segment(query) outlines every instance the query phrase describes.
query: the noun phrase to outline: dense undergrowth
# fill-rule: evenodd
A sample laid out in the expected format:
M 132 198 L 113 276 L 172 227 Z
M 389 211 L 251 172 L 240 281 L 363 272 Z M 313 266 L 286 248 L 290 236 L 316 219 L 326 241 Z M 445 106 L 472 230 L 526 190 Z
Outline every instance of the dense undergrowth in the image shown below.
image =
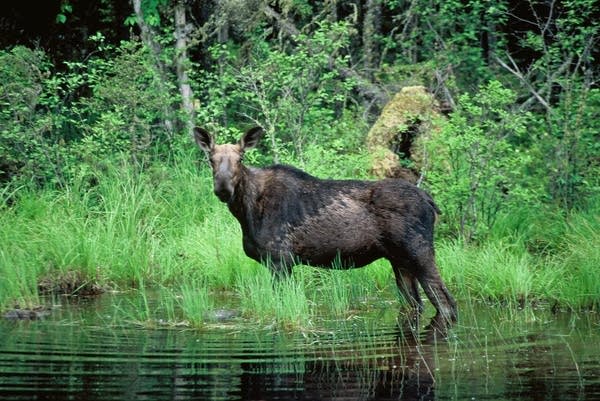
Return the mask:
M 364 269 L 337 271 L 298 267 L 290 280 L 274 284 L 267 269 L 245 256 L 242 250 L 239 225 L 212 193 L 212 182 L 207 168 L 198 165 L 195 153 L 180 158 L 170 166 L 139 173 L 125 163 L 109 169 L 92 185 L 83 182 L 62 191 L 31 191 L 23 187 L 3 192 L 5 206 L 0 214 L 0 277 L 0 305 L 2 309 L 34 307 L 47 302 L 41 295 L 47 293 L 85 296 L 103 291 L 138 291 L 140 300 L 139 315 L 130 318 L 148 325 L 160 320 L 170 324 L 183 322 L 200 327 L 210 322 L 213 311 L 224 304 L 256 322 L 308 327 L 318 315 L 348 316 L 379 303 L 384 308 L 398 308 L 393 276 L 387 262 L 381 259 Z M 514 308 L 543 305 L 550 308 L 597 309 L 600 301 L 600 284 L 597 273 L 600 262 L 600 215 L 597 205 L 586 212 L 563 213 L 547 209 L 521 208 L 502 215 L 488 236 L 477 243 L 437 236 L 437 261 L 443 277 L 458 300 L 488 302 L 492 305 L 507 305 Z M 148 297 L 154 298 L 155 307 L 149 307 Z
M 289 163 L 323 178 L 374 178 L 379 156 L 384 172 L 408 172 L 432 194 L 443 213 L 437 227 L 437 260 L 444 279 L 460 302 L 478 301 L 517 308 L 542 305 L 552 309 L 588 310 L 600 307 L 600 212 L 600 97 L 597 43 L 600 29 L 591 1 L 522 3 L 471 1 L 357 2 L 259 2 L 261 7 L 212 6 L 210 2 L 145 2 L 126 19 L 148 34 L 115 35 L 123 21 L 109 1 L 98 8 L 73 7 L 74 13 L 99 12 L 103 17 L 73 18 L 64 26 L 78 35 L 59 34 L 75 53 L 34 46 L 2 36 L 7 47 L 0 49 L 0 309 L 37 307 L 56 294 L 94 295 L 107 291 L 134 291 L 138 296 L 133 321 L 204 326 L 224 306 L 259 323 L 310 326 L 319 315 L 350 316 L 368 305 L 398 303 L 390 267 L 382 260 L 364 269 L 340 272 L 297 267 L 292 280 L 274 284 L 267 270 L 243 254 L 239 225 L 213 194 L 209 170 L 189 137 L 194 124 L 210 130 L 220 142 L 237 140 L 241 132 L 257 124 L 266 129 L 265 139 L 244 160 L 249 164 Z M 193 17 L 190 24 L 172 25 L 174 15 Z M 97 18 L 106 22 L 105 29 L 86 25 Z M 421 106 L 405 107 L 419 96 Z

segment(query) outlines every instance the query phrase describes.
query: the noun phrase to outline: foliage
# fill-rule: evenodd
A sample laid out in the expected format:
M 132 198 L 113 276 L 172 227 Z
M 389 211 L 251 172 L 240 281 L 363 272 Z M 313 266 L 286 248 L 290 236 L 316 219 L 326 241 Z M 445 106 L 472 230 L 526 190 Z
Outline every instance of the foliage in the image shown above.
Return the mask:
M 298 267 L 290 280 L 276 285 L 265 268 L 247 257 L 242 250 L 240 228 L 225 206 L 212 194 L 209 173 L 198 173 L 193 154 L 179 156 L 176 166 L 138 173 L 127 159 L 98 174 L 98 185 L 92 188 L 72 186 L 62 191 L 21 188 L 11 195 L 14 203 L 0 212 L 0 309 L 20 305 L 24 307 L 39 304 L 38 284 L 76 276 L 100 288 L 139 289 L 142 314 L 135 319 L 145 321 L 155 315 L 146 298 L 151 290 L 157 288 L 166 295 L 161 299 L 169 319 L 185 320 L 199 327 L 205 324 L 219 294 L 239 303 L 243 315 L 261 323 L 287 327 L 309 327 L 319 313 L 351 316 L 371 297 L 387 305 L 398 300 L 394 295 L 395 284 L 389 263 L 381 261 L 363 269 L 343 271 Z M 598 307 L 600 295 L 594 276 L 598 262 L 599 220 L 597 206 L 587 213 L 571 213 L 564 224 L 553 224 L 553 232 L 549 232 L 547 221 L 565 221 L 559 209 L 542 214 L 535 210 L 521 208 L 521 214 L 506 212 L 497 217 L 496 236 L 477 244 L 445 239 L 438 241 L 437 261 L 445 281 L 458 297 L 520 306 L 540 302 L 569 308 Z M 61 283 L 47 283 L 45 288 L 59 288 Z
M 587 208 L 600 194 L 600 89 L 572 89 L 562 95 L 561 100 L 550 115 L 540 126 L 541 131 L 539 144 L 540 150 L 539 177 L 544 177 L 543 171 L 547 172 L 547 191 L 550 197 L 558 204 L 568 210 L 574 208 Z
M 102 34 L 94 38 L 98 43 L 100 53 L 86 62 L 67 62 L 67 71 L 52 73 L 43 53 L 18 46 L 10 52 L 2 52 L 1 87 L 3 105 L 1 115 L 3 129 L 0 135 L 0 162 L 3 180 L 29 180 L 38 185 L 57 184 L 64 186 L 66 182 L 84 176 L 93 176 L 106 160 L 122 153 L 127 155 L 140 166 L 148 162 L 161 147 L 170 148 L 173 144 L 171 134 L 163 122 L 172 117 L 174 97 L 151 66 L 148 51 L 137 42 L 125 42 L 117 48 L 104 44 Z
M 452 113 L 439 132 L 434 134 L 426 144 L 427 151 L 431 154 L 431 169 L 428 173 L 428 183 L 438 202 L 442 207 L 447 230 L 469 240 L 479 236 L 493 226 L 499 213 L 533 200 L 536 195 L 535 184 L 528 176 L 527 172 L 531 157 L 528 149 L 520 146 L 526 139 L 526 129 L 527 115 L 510 110 L 515 98 L 514 92 L 505 88 L 497 81 L 492 81 L 473 96 L 466 94 L 460 97 L 458 108 Z
M 310 324 L 317 290 L 311 277 L 273 289 L 257 264 L 248 261 L 239 244 L 239 228 L 226 209 L 212 198 L 208 169 L 195 167 L 200 154 L 184 133 L 190 114 L 182 113 L 174 60 L 184 53 L 191 57 L 176 67 L 188 69 L 197 102 L 194 122 L 219 134 L 219 141 L 235 141 L 249 125 L 262 125 L 268 133 L 258 150 L 246 154 L 247 164 L 291 163 L 321 177 L 369 178 L 371 156 L 364 145 L 365 135 L 387 99 L 406 85 L 425 85 L 437 99 L 445 116 L 418 140 L 424 146 L 423 185 L 432 192 L 441 210 L 441 265 L 449 285 L 464 289 L 463 294 L 514 304 L 545 298 L 570 307 L 597 306 L 600 296 L 593 279 L 597 264 L 597 212 L 600 193 L 600 93 L 598 87 L 598 6 L 592 0 L 515 2 L 457 1 L 310 2 L 302 0 L 275 2 L 253 0 L 251 8 L 236 0 L 176 3 L 186 9 L 192 23 L 176 32 L 188 38 L 186 51 L 174 50 L 173 1 L 162 0 L 139 1 L 148 30 L 138 38 L 130 6 L 101 1 L 103 25 L 82 17 L 94 12 L 65 1 L 51 19 L 60 46 L 43 39 L 35 50 L 17 43 L 37 43 L 31 36 L 0 50 L 0 240 L 0 305 L 37 303 L 40 278 L 74 275 L 115 287 L 182 286 L 179 306 L 190 315 L 202 315 L 212 293 L 226 290 L 249 295 L 245 311 L 263 307 L 274 320 L 299 318 L 294 324 Z M 365 290 L 324 275 L 337 290 L 327 295 L 339 315 Z M 389 270 L 375 265 L 378 292 L 389 283 Z M 256 296 L 255 288 L 285 304 L 283 309 Z M 361 282 L 360 272 L 348 280 Z M 0 35 L 4 44 L 12 35 Z
M 391 0 L 386 2 L 393 15 L 392 20 L 403 29 L 392 30 L 385 42 L 387 47 L 391 50 L 388 54 L 397 56 L 389 62 L 402 66 L 426 63 L 433 63 L 430 67 L 432 75 L 437 71 L 438 79 L 459 81 L 454 83 L 448 82 L 451 86 L 458 84 L 460 88 L 475 89 L 478 85 L 492 78 L 487 63 L 487 52 L 493 52 L 503 44 L 502 34 L 499 28 L 506 23 L 508 2 L 504 1 L 491 3 L 480 0 L 465 2 L 456 0 L 446 1 L 427 1 L 405 2 Z M 429 80 L 435 78 L 430 75 Z
M 19 176 L 24 176 L 36 182 L 57 181 L 55 161 L 59 152 L 57 140 L 60 136 L 53 129 L 53 118 L 52 112 L 44 107 L 48 89 L 52 88 L 50 64 L 42 50 L 31 50 L 25 47 L 18 46 L 8 51 L 0 50 L 0 128 L 0 181 L 6 181 Z
M 540 165 L 540 178 L 547 176 L 548 195 L 558 204 L 567 209 L 586 206 L 585 200 L 598 195 L 598 141 L 599 137 L 598 114 L 599 95 L 595 83 L 597 79 L 597 45 L 600 34 L 600 24 L 595 15 L 597 8 L 590 0 L 542 3 L 531 3 L 532 8 L 536 14 L 537 20 L 533 25 L 536 29 L 527 30 L 519 39 L 519 46 L 533 57 L 526 70 L 507 54 L 511 67 L 497 60 L 525 86 L 527 99 L 522 102 L 522 108 L 530 107 L 536 109 L 538 118 L 536 129 L 540 148 L 540 158 L 546 162 Z
M 56 16 L 56 22 L 60 24 L 64 24 L 67 20 L 67 15 L 72 13 L 73 9 L 73 6 L 67 1 L 63 1 L 60 6 L 60 11 Z
M 198 92 L 207 94 L 203 107 L 199 112 L 199 119 L 213 124 L 224 123 L 232 119 L 244 118 L 261 125 L 266 129 L 272 161 L 305 161 L 307 150 L 315 152 L 315 147 L 339 149 L 352 153 L 360 136 L 356 126 L 348 124 L 349 118 L 340 119 L 353 84 L 340 78 L 339 74 L 331 70 L 331 64 L 345 63 L 344 49 L 348 44 L 350 32 L 348 25 L 344 23 L 333 24 L 323 23 L 313 34 L 297 36 L 298 46 L 292 53 L 269 44 L 262 38 L 256 38 L 250 45 L 250 58 L 241 61 L 241 56 L 235 47 L 224 45 L 214 47 L 211 52 L 215 61 L 223 58 L 227 61 L 222 71 L 205 72 L 199 81 L 203 83 Z
M 72 166 L 89 166 L 92 170 L 100 162 L 112 155 L 122 153 L 126 154 L 140 166 L 148 162 L 158 148 L 171 146 L 171 134 L 164 122 L 172 117 L 173 105 L 176 99 L 171 94 L 175 88 L 165 83 L 152 66 L 152 61 L 147 49 L 136 42 L 125 42 L 116 49 L 108 48 L 104 51 L 112 52 L 113 56 L 107 59 L 97 57 L 86 64 L 76 63 L 69 63 L 69 72 L 62 78 L 71 86 L 73 81 L 79 79 L 77 87 L 72 87 L 71 91 L 89 91 L 91 96 L 82 97 L 69 109 L 69 119 L 64 123 L 79 134 L 78 140 L 73 142 L 70 157 L 76 158 Z

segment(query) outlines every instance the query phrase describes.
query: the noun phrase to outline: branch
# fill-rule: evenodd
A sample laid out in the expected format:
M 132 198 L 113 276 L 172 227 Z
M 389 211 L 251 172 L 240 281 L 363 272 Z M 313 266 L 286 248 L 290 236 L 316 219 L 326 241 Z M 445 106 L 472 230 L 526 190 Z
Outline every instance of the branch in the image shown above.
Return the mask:
M 132 0 L 132 4 L 136 17 L 136 21 L 141 33 L 142 42 L 150 49 L 154 59 L 155 68 L 160 78 L 159 84 L 162 90 L 167 93 L 168 89 L 165 83 L 168 82 L 167 68 L 161 58 L 161 55 L 163 50 L 159 42 L 154 38 L 158 37 L 150 25 L 146 23 L 142 8 L 142 0 Z M 173 115 L 172 111 L 168 105 L 163 105 L 164 116 L 164 125 L 170 139 L 173 137 L 174 127 L 172 119 Z
M 448 87 L 445 83 L 446 79 L 447 81 L 447 76 L 442 76 L 439 69 L 435 69 L 434 73 L 438 84 L 438 88 L 441 88 L 444 94 L 444 96 L 451 110 L 457 109 L 456 108 L 456 104 Z
M 507 53 L 507 57 L 508 57 L 512 65 L 512 67 L 507 64 L 496 55 L 493 56 L 496 62 L 500 64 L 504 68 L 518 78 L 527 88 L 532 94 L 539 103 L 550 113 L 552 110 L 548 103 L 532 85 L 531 82 L 524 77 L 513 58 Z
M 337 66 L 335 63 L 330 63 L 330 68 L 338 72 L 341 77 L 348 79 L 353 79 L 357 84 L 357 90 L 360 95 L 375 103 L 381 108 L 389 99 L 389 96 L 379 87 L 371 82 L 357 71 L 350 67 Z M 279 26 L 291 39 L 296 40 L 298 35 L 300 34 L 300 30 L 292 23 L 278 13 L 268 5 L 265 5 L 263 9 L 265 14 L 276 21 Z
M 350 67 L 336 67 L 337 71 L 342 78 L 355 80 L 359 94 L 375 102 L 378 106 L 382 106 L 389 100 L 389 96 L 379 87 L 372 83 L 358 72 Z
M 278 24 L 280 28 L 293 38 L 294 38 L 300 34 L 300 32 L 293 24 L 283 17 L 272 8 L 269 5 L 265 4 L 263 10 L 266 16 L 270 18 L 275 20 Z

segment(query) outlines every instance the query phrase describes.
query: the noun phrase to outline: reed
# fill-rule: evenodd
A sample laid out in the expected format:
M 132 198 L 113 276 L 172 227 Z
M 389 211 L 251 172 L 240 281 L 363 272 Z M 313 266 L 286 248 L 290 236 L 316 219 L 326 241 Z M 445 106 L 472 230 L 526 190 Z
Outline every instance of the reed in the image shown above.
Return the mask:
M 448 285 L 454 289 L 458 298 L 474 297 L 487 301 L 502 303 L 507 302 L 512 305 L 521 305 L 528 302 L 533 295 L 535 275 L 534 265 L 528 254 L 517 251 L 510 245 L 501 242 L 472 246 L 454 242 L 442 242 L 438 248 L 438 263 L 442 268 L 443 277 L 448 277 Z
M 246 317 L 266 325 L 274 323 L 281 326 L 310 327 L 323 315 L 342 317 L 362 312 L 380 301 L 388 304 L 396 302 L 394 280 L 388 263 L 382 260 L 362 269 L 343 271 L 298 267 L 290 280 L 274 284 L 267 269 L 249 258 L 243 252 L 239 225 L 213 193 L 208 169 L 199 169 L 189 154 L 170 166 L 153 167 L 141 173 L 123 163 L 98 174 L 94 185 L 81 181 L 62 191 L 15 188 L 1 191 L 0 227 L 0 308 L 31 307 L 40 304 L 39 284 L 76 278 L 82 281 L 61 288 L 78 292 L 85 285 L 124 290 L 137 289 L 143 293 L 159 287 L 161 307 L 152 308 L 143 303 L 139 319 L 188 320 L 193 326 L 201 326 L 208 311 L 219 306 L 214 300 L 216 294 L 227 293 Z M 526 207 L 501 217 L 488 238 L 474 244 L 443 238 L 437 240 L 437 262 L 444 280 L 459 300 L 490 302 L 518 308 L 528 304 L 546 303 L 575 309 L 598 308 L 600 301 L 600 283 L 597 279 L 597 268 L 600 264 L 600 207 L 592 206 L 590 211 L 570 214 Z
M 34 193 L 21 189 L 20 201 L 11 208 L 0 209 L 0 307 L 8 307 L 31 308 L 40 304 L 37 286 L 44 262 L 43 253 L 39 246 L 35 226 L 37 221 L 44 218 L 50 213 L 50 196 L 43 194 L 38 197 Z
M 549 266 L 560 272 L 561 280 L 556 280 L 557 290 L 555 295 L 558 305 L 565 305 L 572 309 L 590 308 L 596 310 L 600 309 L 600 282 L 598 272 L 600 264 L 600 215 L 593 213 L 581 213 L 571 217 L 565 237 L 564 244 L 564 250 L 559 254 L 555 256 Z
M 177 303 L 181 311 L 182 316 L 192 327 L 202 327 L 209 318 L 208 314 L 215 309 L 216 304 L 212 295 L 204 282 L 196 280 L 182 285 L 180 289 L 180 295 L 172 294 L 170 299 L 177 299 Z
M 267 270 L 246 278 L 238 283 L 237 291 L 240 297 L 240 305 L 244 316 L 255 319 L 263 326 L 296 328 L 305 329 L 310 328 L 313 316 L 309 305 L 310 301 L 306 293 L 305 288 L 301 281 L 291 278 L 275 281 Z

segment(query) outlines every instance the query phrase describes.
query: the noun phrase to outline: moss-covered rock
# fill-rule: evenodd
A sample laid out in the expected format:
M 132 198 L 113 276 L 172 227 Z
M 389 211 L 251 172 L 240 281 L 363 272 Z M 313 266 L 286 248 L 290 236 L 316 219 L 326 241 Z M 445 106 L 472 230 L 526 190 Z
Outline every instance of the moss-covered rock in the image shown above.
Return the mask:
M 423 138 L 438 128 L 436 123 L 441 117 L 438 104 L 434 97 L 422 86 L 411 86 L 404 88 L 389 101 L 367 135 L 367 145 L 372 158 L 371 171 L 376 177 L 397 177 L 406 179 L 412 182 L 416 182 L 426 164 L 426 158 L 421 145 Z

